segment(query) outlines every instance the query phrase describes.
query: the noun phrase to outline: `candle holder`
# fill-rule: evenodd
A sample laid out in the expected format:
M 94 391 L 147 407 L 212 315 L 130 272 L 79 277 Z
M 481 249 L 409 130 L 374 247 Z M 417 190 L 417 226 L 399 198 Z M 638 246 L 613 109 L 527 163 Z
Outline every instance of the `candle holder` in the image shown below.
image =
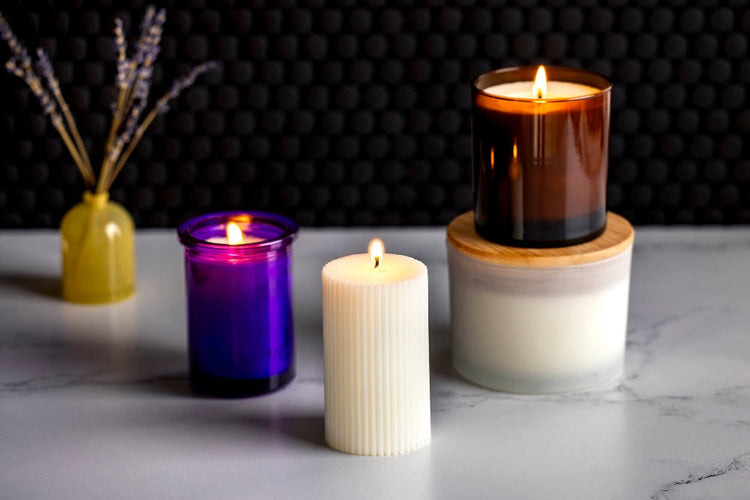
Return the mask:
M 199 394 L 223 397 L 243 397 L 267 393 L 282 387 L 294 378 L 294 336 L 291 293 L 292 285 L 291 249 L 298 232 L 298 225 L 287 217 L 261 212 L 222 212 L 195 217 L 181 224 L 178 229 L 179 240 L 184 245 L 188 319 L 189 375 L 191 388 Z M 229 226 L 234 226 L 242 242 L 233 242 Z
M 529 66 L 496 70 L 479 75 L 472 84 L 472 123 L 474 207 L 476 232 L 486 239 L 501 244 L 524 247 L 555 247 L 576 244 L 593 239 L 604 231 L 606 220 L 606 186 L 608 158 L 611 83 L 602 76 L 586 70 L 558 67 L 547 67 L 550 89 L 556 86 L 559 90 L 548 95 L 530 93 L 537 68 Z M 567 92 L 570 87 L 589 89 L 582 95 Z M 519 88 L 527 89 L 528 97 Z
M 603 384 L 619 376 L 623 370 L 627 324 L 631 258 L 634 233 L 632 226 L 622 217 L 609 213 L 606 231 L 595 239 L 579 245 L 550 249 L 527 249 L 500 245 L 483 240 L 475 230 L 471 212 L 466 212 L 453 220 L 447 228 L 453 364 L 457 371 L 469 380 L 488 388 L 518 393 L 556 393 L 582 390 Z

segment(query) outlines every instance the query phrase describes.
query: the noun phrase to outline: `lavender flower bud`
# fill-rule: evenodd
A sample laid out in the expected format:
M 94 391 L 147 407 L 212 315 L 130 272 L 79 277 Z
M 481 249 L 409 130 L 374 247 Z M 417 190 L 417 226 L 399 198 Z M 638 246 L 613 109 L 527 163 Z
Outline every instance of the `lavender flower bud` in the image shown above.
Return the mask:
M 156 12 L 156 8 L 152 5 L 149 5 L 147 8 L 141 23 L 140 30 L 142 34 L 147 32 L 150 30 Z
M 30 88 L 39 101 L 45 114 L 50 116 L 53 118 L 57 115 L 56 108 L 57 110 L 56 102 L 51 98 L 49 94 L 42 86 L 37 76 L 36 75 L 21 68 L 19 70 L 16 74 L 21 76 Z
M 157 58 L 160 51 L 161 32 L 157 26 L 154 30 L 155 33 L 149 37 L 143 51 L 142 56 L 142 64 L 148 66 L 152 65 Z
M 129 66 L 129 62 L 127 58 L 127 44 L 124 33 L 123 23 L 120 18 L 115 18 L 115 25 L 114 30 L 115 38 L 115 42 L 118 52 L 117 68 L 116 83 L 119 88 L 124 88 L 126 85 L 127 74 Z
M 7 41 L 14 36 L 7 21 L 4 16 L 0 12 L 0 36 L 3 40 Z
M 154 24 L 160 26 L 158 27 L 162 28 L 166 21 L 166 10 L 165 8 L 161 8 L 158 12 L 155 19 L 155 23 Z
M 47 81 L 51 89 L 55 92 L 59 89 L 59 83 L 54 74 L 54 70 L 51 62 L 48 56 L 44 50 L 38 47 L 37 52 L 38 59 L 37 68 L 39 72 Z
M 6 62 L 6 69 L 12 74 L 20 78 L 24 77 L 23 69 L 19 68 L 15 60 L 11 59 Z
M 0 16 L 0 38 L 6 41 L 11 45 L 11 50 L 15 46 L 19 45 L 17 40 L 14 34 L 11 29 L 9 24 L 5 18 L 1 13 Z M 14 54 L 15 55 L 19 55 L 15 53 L 13 49 Z
M 26 49 L 19 41 L 13 32 L 4 16 L 0 15 L 0 38 L 6 41 L 14 57 L 19 61 L 21 66 L 28 70 L 31 68 L 31 60 Z
M 159 47 L 164 24 L 166 20 L 166 10 L 162 8 L 157 12 L 153 6 L 149 6 L 142 22 L 141 27 L 141 33 L 138 41 L 136 45 L 136 51 L 134 58 L 137 65 L 141 65 L 147 60 L 149 65 L 155 60 L 160 48 Z
M 51 115 L 56 109 L 55 102 L 52 100 L 47 92 L 43 92 L 39 97 L 43 110 L 46 115 Z
M 138 72 L 138 81 L 135 88 L 135 98 L 140 100 L 147 101 L 150 91 L 151 80 L 153 73 L 153 66 L 148 66 L 146 67 L 141 67 Z

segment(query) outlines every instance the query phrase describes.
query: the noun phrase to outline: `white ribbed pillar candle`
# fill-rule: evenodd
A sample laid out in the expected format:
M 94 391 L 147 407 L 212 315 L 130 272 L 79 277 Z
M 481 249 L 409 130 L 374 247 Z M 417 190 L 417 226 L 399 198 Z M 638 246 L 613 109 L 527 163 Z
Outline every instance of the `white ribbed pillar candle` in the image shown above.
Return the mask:
M 386 254 L 375 267 L 373 258 L 366 253 L 339 258 L 328 263 L 322 270 L 322 287 L 325 377 L 325 433 L 328 444 L 333 448 L 347 453 L 380 456 L 407 453 L 428 444 L 431 437 L 429 380 L 428 299 L 428 278 L 426 265 L 408 256 Z

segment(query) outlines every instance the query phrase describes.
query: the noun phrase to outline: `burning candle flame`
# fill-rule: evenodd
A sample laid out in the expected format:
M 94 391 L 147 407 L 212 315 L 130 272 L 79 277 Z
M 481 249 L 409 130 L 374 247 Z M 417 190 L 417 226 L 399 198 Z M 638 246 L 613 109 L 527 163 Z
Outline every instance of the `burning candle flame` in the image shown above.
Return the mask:
M 242 231 L 238 225 L 234 222 L 228 222 L 226 229 L 227 239 L 229 245 L 236 245 L 244 243 L 244 237 Z
M 379 239 L 373 239 L 369 245 L 369 252 L 371 259 L 373 263 L 373 269 L 378 269 L 382 262 L 384 253 L 384 246 L 383 242 Z
M 540 65 L 536 74 L 535 80 L 532 89 L 532 93 L 536 98 L 540 99 L 544 98 L 544 97 L 547 92 L 547 77 L 546 72 L 544 66 Z

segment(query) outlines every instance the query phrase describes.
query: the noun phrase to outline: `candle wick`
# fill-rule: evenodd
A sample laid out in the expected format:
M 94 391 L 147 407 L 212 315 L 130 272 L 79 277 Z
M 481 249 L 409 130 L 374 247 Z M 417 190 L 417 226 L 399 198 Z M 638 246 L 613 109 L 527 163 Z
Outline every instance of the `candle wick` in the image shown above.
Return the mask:
M 380 263 L 380 258 L 376 256 L 375 258 L 374 256 L 374 261 L 375 261 L 374 265 L 374 269 L 377 269 Z
M 543 93 L 541 88 L 538 88 L 537 91 L 537 98 L 540 99 L 543 97 Z

